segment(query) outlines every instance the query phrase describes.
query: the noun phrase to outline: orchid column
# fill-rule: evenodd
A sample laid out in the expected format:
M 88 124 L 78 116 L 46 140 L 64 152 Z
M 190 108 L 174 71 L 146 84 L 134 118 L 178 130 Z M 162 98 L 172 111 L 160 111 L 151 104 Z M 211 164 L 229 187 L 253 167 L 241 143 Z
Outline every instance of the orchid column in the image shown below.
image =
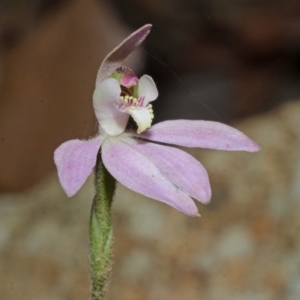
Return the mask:
M 87 141 L 77 140 L 66 141 L 55 150 L 54 157 L 60 182 L 67 195 L 72 196 L 78 191 L 96 166 L 96 193 L 91 214 L 90 233 L 92 279 L 92 300 L 103 300 L 106 295 L 111 266 L 112 225 L 111 218 L 111 207 L 115 186 L 115 179 L 131 190 L 169 205 L 188 216 L 199 216 L 198 209 L 193 199 L 205 204 L 209 202 L 211 197 L 211 192 L 208 174 L 200 162 L 187 153 L 173 146 L 206 148 L 223 150 L 255 152 L 260 149 L 258 145 L 241 132 L 227 125 L 216 122 L 189 120 L 175 120 L 162 122 L 151 126 L 154 115 L 151 102 L 157 100 L 158 94 L 156 86 L 152 78 L 145 74 L 139 79 L 132 70 L 122 64 L 125 58 L 140 45 L 150 32 L 151 25 L 145 25 L 133 33 L 109 54 L 104 60 L 100 67 L 97 77 L 96 86 L 93 97 L 93 105 L 99 125 L 98 134 L 94 137 Z M 133 118 L 137 126 L 137 130 L 126 130 L 129 117 Z

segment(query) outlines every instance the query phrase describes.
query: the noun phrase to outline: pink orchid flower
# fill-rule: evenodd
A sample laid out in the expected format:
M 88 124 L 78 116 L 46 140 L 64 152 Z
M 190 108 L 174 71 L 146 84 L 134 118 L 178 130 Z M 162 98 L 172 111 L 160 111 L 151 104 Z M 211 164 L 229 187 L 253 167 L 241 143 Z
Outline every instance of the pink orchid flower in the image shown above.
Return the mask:
M 238 130 L 221 123 L 209 121 L 177 120 L 161 122 L 151 127 L 151 123 L 154 115 L 150 102 L 156 100 L 158 93 L 155 83 L 150 76 L 145 75 L 138 79 L 131 69 L 122 66 L 123 60 L 142 43 L 150 31 L 152 25 L 145 25 L 127 38 L 105 58 L 98 72 L 93 100 L 94 109 L 99 125 L 99 132 L 97 136 L 87 141 L 79 140 L 71 140 L 64 143 L 57 148 L 54 154 L 54 158 L 58 171 L 59 179 L 64 190 L 68 196 L 72 196 L 80 189 L 95 166 L 98 152 L 100 148 L 103 162 L 108 171 L 121 183 L 128 188 L 136 192 L 165 203 L 190 216 L 198 216 L 198 210 L 192 198 L 207 204 L 212 196 L 207 172 L 200 162 L 182 150 L 164 144 L 225 150 L 239 150 L 255 152 L 260 149 L 258 145 Z M 130 116 L 134 119 L 138 127 L 137 132 L 125 130 Z

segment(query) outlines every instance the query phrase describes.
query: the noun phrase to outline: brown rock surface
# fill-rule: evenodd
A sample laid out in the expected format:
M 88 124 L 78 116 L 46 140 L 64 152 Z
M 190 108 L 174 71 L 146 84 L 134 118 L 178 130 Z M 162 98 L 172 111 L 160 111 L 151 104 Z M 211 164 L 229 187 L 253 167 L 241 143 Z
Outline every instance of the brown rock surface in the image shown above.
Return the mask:
M 262 146 L 262 152 L 255 154 L 200 150 L 193 150 L 193 154 L 203 162 L 210 175 L 213 193 L 212 202 L 207 206 L 199 206 L 202 218 L 190 218 L 158 202 L 149 200 L 122 187 L 118 187 L 114 208 L 115 248 L 115 262 L 109 299 L 137 300 L 194 299 L 228 300 L 295 300 L 300 298 L 300 241 L 299 237 L 300 223 L 299 217 L 300 191 L 300 102 L 291 102 L 266 115 L 247 120 L 237 126 Z M 92 178 L 74 198 L 68 200 L 60 188 L 55 175 L 38 187 L 25 194 L 0 196 L 0 268 L 1 280 L 0 291 L 1 299 L 17 300 L 88 299 L 89 286 L 88 277 L 88 222 L 93 192 Z

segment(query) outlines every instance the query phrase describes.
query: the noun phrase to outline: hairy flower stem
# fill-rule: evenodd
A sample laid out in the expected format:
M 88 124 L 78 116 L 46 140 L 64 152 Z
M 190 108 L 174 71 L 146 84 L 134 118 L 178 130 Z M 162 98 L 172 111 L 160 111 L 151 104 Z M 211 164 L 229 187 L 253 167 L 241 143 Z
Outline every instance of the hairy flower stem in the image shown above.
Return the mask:
M 100 153 L 98 153 L 95 175 L 95 180 L 96 194 L 92 206 L 90 222 L 90 252 L 91 274 L 92 287 L 91 296 L 91 300 L 101 300 L 105 299 L 108 289 L 109 280 L 112 266 L 112 252 L 113 232 L 111 214 L 111 208 L 115 189 L 116 181 L 108 172 L 103 164 Z

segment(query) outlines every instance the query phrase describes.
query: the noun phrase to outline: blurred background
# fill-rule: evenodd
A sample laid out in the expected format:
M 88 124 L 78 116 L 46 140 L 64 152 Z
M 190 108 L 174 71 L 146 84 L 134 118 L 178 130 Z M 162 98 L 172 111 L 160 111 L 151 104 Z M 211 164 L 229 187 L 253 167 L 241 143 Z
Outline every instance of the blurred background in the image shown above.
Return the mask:
M 88 220 L 93 194 L 92 177 L 73 199 L 67 199 L 59 185 L 53 161 L 53 152 L 58 145 L 69 139 L 85 139 L 94 135 L 97 128 L 91 101 L 97 71 L 105 55 L 132 31 L 147 23 L 153 24 L 152 32 L 141 48 L 129 58 L 128 63 L 138 74 L 146 73 L 153 77 L 161 94 L 154 106 L 155 122 L 167 119 L 202 119 L 218 121 L 234 125 L 260 144 L 262 151 L 256 154 L 195 150 L 189 151 L 202 162 L 210 174 L 213 196 L 209 206 L 199 206 L 201 218 L 191 218 L 181 214 L 169 207 L 136 194 L 121 186 L 117 190 L 114 211 L 115 241 L 115 261 L 109 299 L 148 300 L 156 299 L 269 300 L 300 300 L 300 221 L 298 216 L 300 196 L 300 3 L 296 0 L 251 1 L 189 0 L 121 0 L 0 0 L 0 254 L 0 299 L 16 300 L 87 299 L 89 291 L 88 244 Z

